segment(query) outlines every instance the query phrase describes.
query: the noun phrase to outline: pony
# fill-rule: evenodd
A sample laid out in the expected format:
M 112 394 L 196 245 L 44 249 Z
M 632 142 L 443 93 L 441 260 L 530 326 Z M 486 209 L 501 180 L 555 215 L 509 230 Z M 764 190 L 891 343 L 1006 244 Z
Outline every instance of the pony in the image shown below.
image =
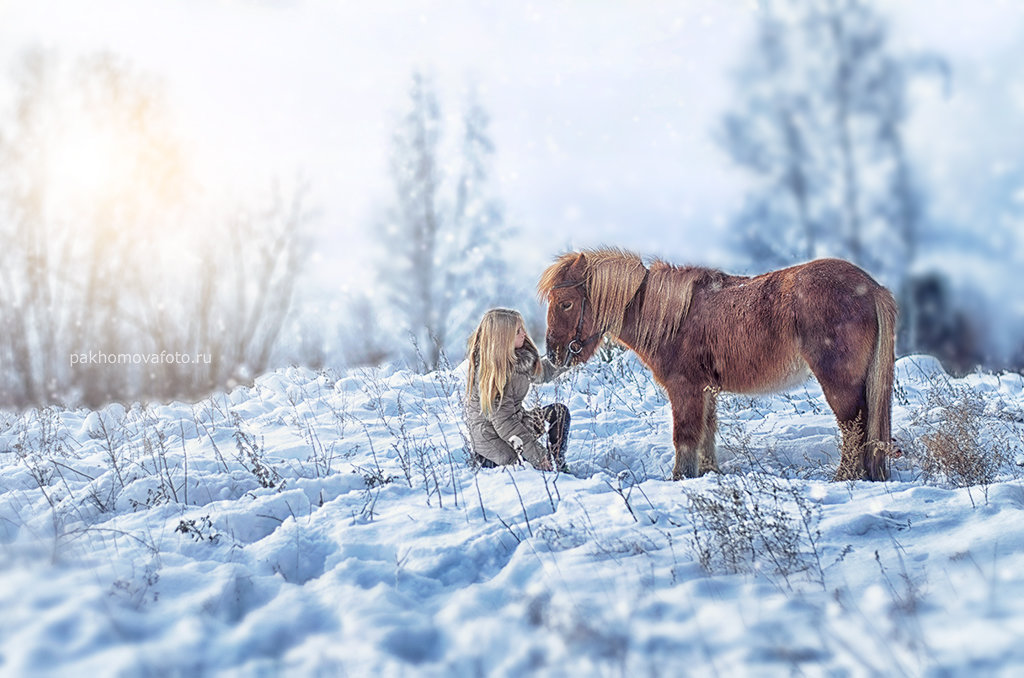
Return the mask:
M 712 268 L 676 266 L 656 259 L 647 266 L 639 255 L 622 249 L 604 248 L 562 254 L 542 273 L 536 290 L 548 304 L 546 338 L 548 359 L 557 364 L 580 364 L 591 358 L 606 335 L 635 352 L 667 394 L 672 409 L 675 461 L 672 474 L 674 481 L 718 470 L 715 448 L 717 394 L 721 391 L 744 394 L 762 394 L 788 389 L 815 375 L 838 422 L 842 437 L 840 463 L 833 480 L 861 479 L 884 480 L 889 478 L 888 457 L 894 455 L 891 436 L 891 403 L 894 380 L 896 305 L 893 295 L 859 267 L 841 259 L 821 259 L 752 277 L 730 275 Z

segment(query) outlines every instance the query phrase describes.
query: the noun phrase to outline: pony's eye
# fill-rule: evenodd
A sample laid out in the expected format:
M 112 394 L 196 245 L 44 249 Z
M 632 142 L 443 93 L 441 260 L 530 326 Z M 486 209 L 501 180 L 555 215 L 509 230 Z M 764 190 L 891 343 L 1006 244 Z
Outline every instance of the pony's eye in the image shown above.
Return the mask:
M 567 311 L 571 309 L 573 305 L 573 301 L 564 301 L 560 304 L 562 311 Z

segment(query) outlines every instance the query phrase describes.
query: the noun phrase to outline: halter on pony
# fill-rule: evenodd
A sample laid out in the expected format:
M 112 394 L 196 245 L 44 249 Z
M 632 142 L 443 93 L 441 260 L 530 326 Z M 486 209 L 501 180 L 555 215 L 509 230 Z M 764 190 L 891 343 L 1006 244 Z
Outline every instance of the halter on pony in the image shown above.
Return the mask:
M 566 357 L 563 366 L 568 367 L 572 359 L 576 356 L 582 353 L 585 347 L 605 334 L 605 331 L 598 331 L 586 339 L 582 339 L 582 333 L 587 297 L 585 292 L 582 297 L 579 319 L 576 328 L 575 337 L 566 345 Z M 555 285 L 551 289 L 571 288 L 584 285 L 585 281 L 566 281 Z

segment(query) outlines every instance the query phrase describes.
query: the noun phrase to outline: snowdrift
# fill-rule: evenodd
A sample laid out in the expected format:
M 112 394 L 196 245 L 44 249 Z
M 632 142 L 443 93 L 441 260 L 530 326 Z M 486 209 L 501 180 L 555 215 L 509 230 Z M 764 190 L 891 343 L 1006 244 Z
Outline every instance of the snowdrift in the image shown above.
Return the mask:
M 535 393 L 536 402 L 565 401 L 574 417 L 568 456 L 571 474 L 543 474 L 528 468 L 477 470 L 468 465 L 461 416 L 462 369 L 419 375 L 390 368 L 332 373 L 289 368 L 194 404 L 112 405 L 100 411 L 53 408 L 0 417 L 0 675 L 519 675 L 536 671 L 551 675 L 922 674 L 1024 673 L 1024 513 L 1024 383 L 1019 375 L 978 374 L 954 381 L 931 358 L 916 356 L 898 361 L 893 430 L 903 451 L 889 483 L 829 483 L 838 459 L 838 431 L 814 381 L 785 394 L 754 398 L 723 395 L 720 400 L 719 458 L 724 474 L 671 483 L 670 412 L 665 396 L 631 353 L 606 362 L 594 361 Z

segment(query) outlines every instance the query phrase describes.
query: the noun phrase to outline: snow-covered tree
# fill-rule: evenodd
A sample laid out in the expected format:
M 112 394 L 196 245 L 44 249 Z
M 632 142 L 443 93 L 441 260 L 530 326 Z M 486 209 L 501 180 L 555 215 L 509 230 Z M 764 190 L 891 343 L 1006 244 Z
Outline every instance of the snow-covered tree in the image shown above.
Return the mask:
M 472 89 L 462 120 L 462 130 L 457 147 L 457 161 L 449 162 L 442 141 L 442 116 L 435 85 L 430 77 L 415 71 L 409 93 L 409 107 L 395 131 L 392 144 L 391 173 L 395 197 L 380 236 L 386 252 L 379 266 L 379 280 L 387 292 L 387 301 L 398 317 L 399 331 L 410 339 L 406 359 L 416 353 L 424 370 L 436 369 L 443 354 L 460 355 L 465 341 L 484 308 L 513 301 L 505 250 L 513 234 L 505 222 L 503 206 L 494 193 L 491 180 L 494 145 L 489 134 L 489 117 Z
M 727 153 L 757 181 L 734 225 L 739 244 L 757 267 L 766 268 L 822 256 L 841 256 L 871 271 L 900 295 L 905 329 L 914 326 L 906 283 L 922 241 L 922 200 L 902 133 L 908 114 L 906 100 L 909 79 L 925 70 L 945 68 L 936 57 L 898 57 L 888 48 L 885 22 L 864 0 L 766 0 L 759 11 L 756 42 L 737 74 L 738 103 L 724 118 L 719 139 Z M 905 350 L 916 343 L 904 330 L 901 339 Z
M 509 249 L 516 235 L 505 219 L 504 205 L 495 193 L 492 178 L 495 147 L 489 133 L 490 117 L 480 102 L 476 87 L 470 87 L 462 121 L 461 164 L 452 217 L 451 235 L 446 238 L 448 254 L 453 265 L 448 274 L 445 296 L 451 308 L 451 319 L 456 341 L 464 341 L 479 320 L 484 309 L 493 306 L 514 306 L 519 299 L 526 298 L 517 287 L 517 273 L 509 267 Z

